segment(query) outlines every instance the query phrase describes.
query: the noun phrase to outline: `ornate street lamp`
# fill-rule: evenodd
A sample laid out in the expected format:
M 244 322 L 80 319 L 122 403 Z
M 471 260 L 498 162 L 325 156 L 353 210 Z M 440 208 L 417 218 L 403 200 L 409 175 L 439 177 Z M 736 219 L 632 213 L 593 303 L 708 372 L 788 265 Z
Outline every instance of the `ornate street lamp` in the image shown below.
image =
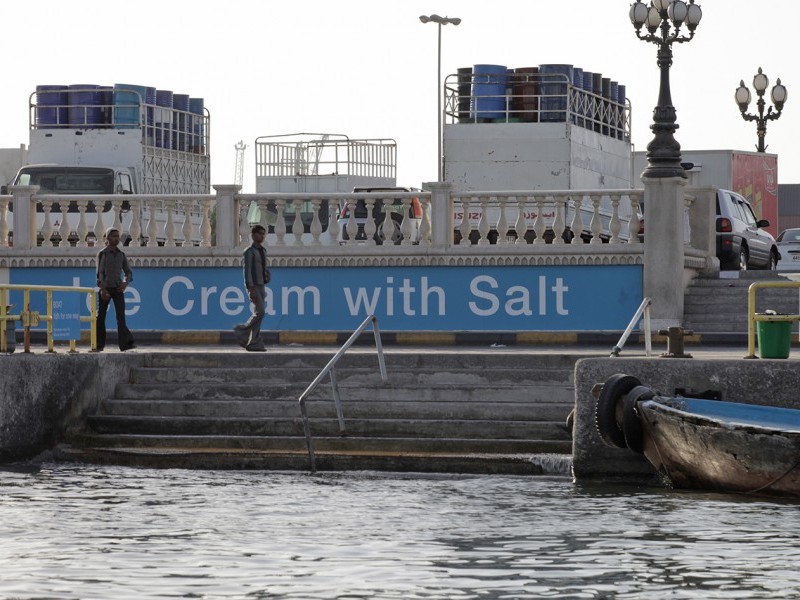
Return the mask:
M 437 173 L 439 182 L 444 181 L 444 162 L 442 140 L 442 101 L 441 78 L 441 33 L 442 25 L 453 24 L 455 27 L 461 23 L 461 18 L 454 18 L 442 17 L 436 14 L 428 16 L 422 15 L 419 18 L 422 23 L 432 22 L 438 24 L 438 40 L 437 87 L 438 114 L 437 141 Z
M 672 105 L 669 77 L 669 70 L 672 64 L 672 44 L 687 42 L 692 39 L 702 16 L 701 8 L 691 0 L 687 3 L 682 0 L 651 0 L 650 7 L 638 0 L 630 7 L 630 18 L 639 39 L 658 45 L 657 62 L 660 69 L 660 86 L 658 104 L 655 108 L 651 128 L 655 135 L 654 139 L 647 145 L 648 166 L 641 176 L 654 178 L 675 177 L 686 177 L 685 171 L 681 165 L 680 145 L 674 137 L 674 133 L 677 129 L 675 109 Z M 689 32 L 688 37 L 679 34 L 684 23 Z M 641 29 L 645 25 L 649 34 L 641 35 Z
M 764 94 L 770 82 L 759 66 L 758 73 L 754 76 L 753 83 L 758 99 L 757 103 L 758 115 L 750 114 L 746 112 L 751 100 L 750 90 L 746 87 L 742 79 L 739 86 L 736 90 L 735 97 L 744 121 L 757 121 L 757 132 L 758 138 L 757 151 L 763 153 L 766 149 L 764 141 L 766 133 L 766 124 L 768 120 L 775 120 L 779 118 L 787 98 L 787 88 L 781 84 L 780 77 L 771 91 L 771 100 L 777 112 L 773 113 L 773 106 L 770 106 L 765 115 L 764 110 L 765 105 Z

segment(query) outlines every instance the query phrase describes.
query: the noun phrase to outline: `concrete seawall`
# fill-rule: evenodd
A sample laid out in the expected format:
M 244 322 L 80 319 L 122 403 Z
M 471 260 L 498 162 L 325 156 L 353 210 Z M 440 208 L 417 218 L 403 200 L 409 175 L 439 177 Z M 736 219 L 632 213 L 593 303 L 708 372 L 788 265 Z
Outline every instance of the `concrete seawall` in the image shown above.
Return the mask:
M 96 410 L 100 400 L 112 393 L 117 382 L 127 377 L 130 370 L 144 361 L 144 355 L 108 354 L 56 354 L 48 355 L 18 354 L 10 356 L 0 356 L 0 451 L 0 462 L 28 459 L 54 447 L 70 428 L 81 426 L 87 414 Z
M 575 374 L 576 396 L 576 412 L 573 447 L 573 469 L 576 480 L 609 479 L 637 480 L 652 479 L 656 472 L 643 456 L 628 449 L 610 448 L 603 443 L 597 431 L 595 417 L 596 400 L 590 392 L 594 384 L 603 382 L 614 373 L 630 374 L 640 379 L 643 384 L 665 395 L 675 395 L 676 391 L 683 390 L 687 393 L 711 390 L 719 392 L 721 400 L 800 409 L 800 370 L 795 360 L 692 359 L 604 358 L 588 358 L 577 361 Z

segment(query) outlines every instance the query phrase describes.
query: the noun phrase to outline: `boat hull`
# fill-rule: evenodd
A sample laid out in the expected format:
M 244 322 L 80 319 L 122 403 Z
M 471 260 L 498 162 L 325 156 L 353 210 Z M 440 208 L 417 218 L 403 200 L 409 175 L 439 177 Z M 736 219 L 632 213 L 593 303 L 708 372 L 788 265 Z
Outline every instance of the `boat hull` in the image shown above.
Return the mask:
M 756 410 L 756 417 L 722 417 L 697 414 L 697 407 L 680 399 L 657 398 L 638 403 L 637 409 L 643 431 L 645 457 L 677 487 L 684 488 L 780 495 L 800 497 L 800 432 L 773 427 L 772 423 L 792 421 L 800 411 L 768 407 L 709 401 L 731 413 Z

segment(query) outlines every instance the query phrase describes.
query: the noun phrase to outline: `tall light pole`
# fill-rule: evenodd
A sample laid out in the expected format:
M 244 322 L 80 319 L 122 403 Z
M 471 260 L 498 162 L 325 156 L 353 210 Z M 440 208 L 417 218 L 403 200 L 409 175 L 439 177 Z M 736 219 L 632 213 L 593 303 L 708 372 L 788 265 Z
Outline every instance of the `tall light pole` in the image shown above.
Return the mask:
M 781 84 L 780 78 L 778 78 L 776 84 L 771 91 L 771 100 L 777 112 L 773 113 L 773 106 L 769 107 L 765 115 L 764 111 L 765 105 L 764 94 L 770 81 L 759 66 L 758 73 L 754 76 L 753 83 L 758 99 L 757 103 L 758 115 L 750 114 L 746 112 L 751 100 L 751 93 L 742 80 L 735 93 L 735 99 L 740 109 L 744 121 L 756 121 L 758 138 L 757 151 L 761 153 L 765 153 L 766 147 L 764 142 L 766 133 L 766 124 L 768 120 L 775 120 L 779 118 L 787 98 L 787 88 Z
M 669 70 L 672 64 L 672 44 L 691 41 L 702 16 L 701 8 L 691 0 L 687 3 L 682 0 L 651 0 L 649 7 L 639 0 L 630 6 L 630 18 L 639 39 L 658 45 L 657 62 L 660 69 L 660 86 L 658 104 L 655 108 L 651 128 L 655 135 L 654 139 L 647 145 L 648 166 L 641 176 L 654 178 L 675 177 L 686 177 L 681 161 L 680 145 L 674 137 L 677 127 L 675 109 L 672 105 L 669 76 Z M 688 36 L 680 36 L 680 30 L 684 22 L 689 32 Z M 641 35 L 641 26 L 646 26 L 649 34 Z
M 461 18 L 454 18 L 442 17 L 436 14 L 428 16 L 422 15 L 419 18 L 422 23 L 432 22 L 438 24 L 437 79 L 436 85 L 437 95 L 437 109 L 438 113 L 437 130 L 437 173 L 439 182 L 444 181 L 444 161 L 442 139 L 442 101 L 441 78 L 441 35 L 442 25 L 452 24 L 456 26 L 460 24 Z

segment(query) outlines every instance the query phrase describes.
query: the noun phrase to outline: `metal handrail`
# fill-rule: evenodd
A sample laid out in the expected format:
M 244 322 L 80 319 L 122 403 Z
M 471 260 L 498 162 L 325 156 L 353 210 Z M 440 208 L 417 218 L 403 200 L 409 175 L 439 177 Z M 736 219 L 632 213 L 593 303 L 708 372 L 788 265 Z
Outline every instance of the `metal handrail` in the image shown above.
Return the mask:
M 299 397 L 299 403 L 310 461 L 310 469 L 312 473 L 316 473 L 315 453 L 305 401 L 308 395 L 315 389 L 325 376 L 329 372 L 332 386 L 333 398 L 339 424 L 340 435 L 346 433 L 340 397 L 334 369 L 337 362 L 355 342 L 363 331 L 371 324 L 372 325 L 379 365 L 382 381 L 386 382 L 388 379 L 378 325 L 377 318 L 373 315 L 369 315 L 353 333 L 307 388 Z
M 756 337 L 756 321 L 790 322 L 800 321 L 800 314 L 770 315 L 756 313 L 756 293 L 758 289 L 767 288 L 795 288 L 800 289 L 800 282 L 796 281 L 765 281 L 751 284 L 748 289 L 748 354 L 743 358 L 750 359 L 757 358 L 755 353 Z
M 30 329 L 41 321 L 46 322 L 47 352 L 54 353 L 53 310 L 53 292 L 73 292 L 89 294 L 90 299 L 90 314 L 86 316 L 79 316 L 79 322 L 90 322 L 90 350 L 95 351 L 97 347 L 96 320 L 97 310 L 96 296 L 97 292 L 95 288 L 72 286 L 51 286 L 16 284 L 0 284 L 0 351 L 7 352 L 8 344 L 6 326 L 8 321 L 22 321 L 24 329 L 24 352 L 30 353 Z M 30 310 L 30 292 L 46 292 L 46 314 L 42 315 L 35 311 Z M 7 310 L 10 305 L 9 294 L 13 291 L 23 291 L 22 313 L 17 314 L 10 314 Z M 70 340 L 70 352 L 76 352 L 76 340 Z
M 652 303 L 650 297 L 645 297 L 616 345 L 612 349 L 610 357 L 619 357 L 621 351 L 629 336 L 639 319 L 644 315 L 645 350 L 648 357 L 652 355 L 652 338 L 650 320 L 650 307 Z

